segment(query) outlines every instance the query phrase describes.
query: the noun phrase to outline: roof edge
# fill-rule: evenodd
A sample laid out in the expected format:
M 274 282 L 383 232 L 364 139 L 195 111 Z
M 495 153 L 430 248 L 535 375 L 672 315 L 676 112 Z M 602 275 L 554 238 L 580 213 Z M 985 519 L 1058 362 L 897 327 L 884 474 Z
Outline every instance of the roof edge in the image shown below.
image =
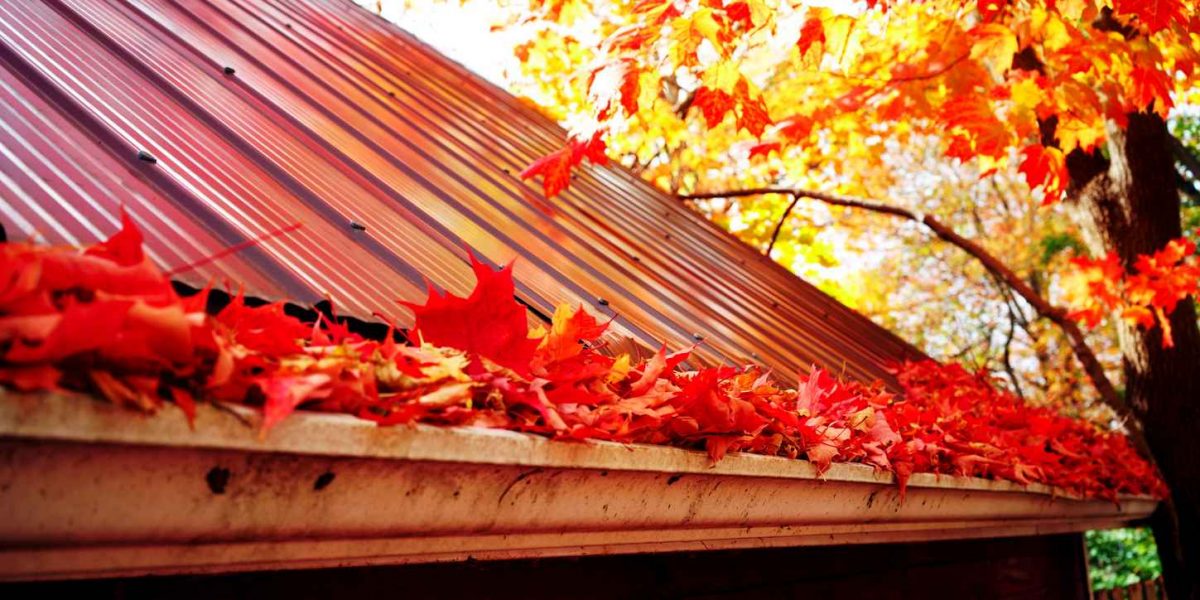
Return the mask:
M 0 527 L 0 579 L 19 580 L 305 568 L 334 566 L 717 549 L 896 542 L 1049 534 L 1116 526 L 1148 516 L 1158 503 L 1149 498 L 1127 497 L 1115 502 L 1064 497 L 1051 489 L 1024 489 L 1010 483 L 951 477 L 914 477 L 904 500 L 890 478 L 858 465 L 836 465 L 820 478 L 810 462 L 735 454 L 712 466 L 703 453 L 674 448 L 555 441 L 515 432 L 421 426 L 384 429 L 340 415 L 300 414 L 259 440 L 252 411 L 199 406 L 195 431 L 173 407 L 149 417 L 75 395 L 4 393 L 0 397 L 0 449 L 8 459 L 0 466 L 0 511 L 9 516 Z

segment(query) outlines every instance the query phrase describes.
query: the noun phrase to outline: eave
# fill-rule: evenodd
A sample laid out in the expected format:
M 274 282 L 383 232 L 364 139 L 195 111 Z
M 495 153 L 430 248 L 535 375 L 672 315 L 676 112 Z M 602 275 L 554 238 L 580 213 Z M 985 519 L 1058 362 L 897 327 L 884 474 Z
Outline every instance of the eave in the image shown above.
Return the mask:
M 1073 498 L 1050 488 L 976 479 L 915 474 L 903 503 L 890 476 L 861 465 L 835 464 L 821 476 L 809 462 L 751 455 L 732 455 L 713 465 L 704 453 L 674 448 L 595 442 L 562 442 L 509 431 L 423 426 L 384 428 L 343 415 L 298 413 L 260 440 L 251 409 L 199 406 L 194 431 L 173 405 L 151 418 L 76 395 L 0 393 L 0 580 L 43 579 L 310 568 L 336 566 L 719 549 L 896 542 L 1052 534 L 1118 526 L 1148 516 L 1157 504 L 1151 498 L 1125 497 L 1116 502 Z

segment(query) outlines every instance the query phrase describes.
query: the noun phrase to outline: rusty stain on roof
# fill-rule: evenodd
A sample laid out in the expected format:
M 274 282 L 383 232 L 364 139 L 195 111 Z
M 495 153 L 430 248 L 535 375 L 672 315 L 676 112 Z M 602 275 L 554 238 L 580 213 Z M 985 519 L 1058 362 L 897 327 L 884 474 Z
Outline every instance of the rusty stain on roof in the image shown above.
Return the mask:
M 97 239 L 116 229 L 122 203 L 143 228 L 152 258 L 167 269 L 203 262 L 176 275 L 189 284 L 237 282 L 251 295 L 308 305 L 332 296 L 342 313 L 368 318 L 379 312 L 406 326 L 412 318 L 394 299 L 418 301 L 426 296 L 426 281 L 461 295 L 473 286 L 467 251 L 498 265 L 514 259 L 519 298 L 542 320 L 560 303 L 581 304 L 600 314 L 616 315 L 612 335 L 643 347 L 699 345 L 697 359 L 710 363 L 761 362 L 785 377 L 814 363 L 857 378 L 889 380 L 887 362 L 922 356 L 918 350 L 834 300 L 619 167 L 587 168 L 562 196 L 547 204 L 537 183 L 515 176 L 531 161 L 560 147 L 566 135 L 555 123 L 376 16 L 345 0 L 111 1 L 0 2 L 0 215 L 10 238 L 35 235 L 51 243 L 79 244 Z M 263 238 L 242 251 L 203 263 L 222 249 Z

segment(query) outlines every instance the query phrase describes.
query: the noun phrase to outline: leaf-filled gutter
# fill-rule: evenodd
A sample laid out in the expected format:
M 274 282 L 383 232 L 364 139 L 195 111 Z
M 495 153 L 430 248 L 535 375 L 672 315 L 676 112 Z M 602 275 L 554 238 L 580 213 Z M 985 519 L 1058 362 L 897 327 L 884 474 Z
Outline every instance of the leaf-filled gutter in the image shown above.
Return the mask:
M 912 473 L 939 473 L 1052 485 L 1088 497 L 1115 499 L 1119 494 L 1164 496 L 1163 486 L 1152 466 L 1136 454 L 1125 436 L 1027 404 L 960 366 L 923 362 L 896 366 L 904 394 L 896 395 L 876 384 L 839 380 L 817 367 L 790 388 L 754 365 L 678 370 L 688 351 L 668 353 L 665 347 L 646 360 L 604 355 L 591 345 L 607 327 L 581 308 L 559 307 L 548 330 L 529 331 L 525 308 L 515 301 L 511 266 L 498 271 L 473 261 L 478 285 L 467 298 L 432 293 L 424 305 L 409 304 L 417 319 L 408 337 L 420 344 L 399 343 L 390 332 L 381 340 L 365 339 L 337 321 L 321 317 L 310 323 L 285 314 L 282 303 L 251 307 L 239 295 L 215 316 L 204 313 L 208 292 L 180 298 L 162 272 L 143 255 L 140 232 L 127 217 L 123 229 L 107 241 L 82 249 L 0 244 L 0 384 L 21 390 L 73 389 L 97 394 L 116 404 L 151 412 L 169 400 L 193 415 L 197 399 L 262 407 L 262 435 L 299 408 L 355 415 L 385 425 L 416 423 L 503 428 L 572 439 L 595 439 L 704 449 L 715 462 L 731 451 L 804 458 L 825 469 L 835 462 L 861 463 L 894 473 L 902 491 Z

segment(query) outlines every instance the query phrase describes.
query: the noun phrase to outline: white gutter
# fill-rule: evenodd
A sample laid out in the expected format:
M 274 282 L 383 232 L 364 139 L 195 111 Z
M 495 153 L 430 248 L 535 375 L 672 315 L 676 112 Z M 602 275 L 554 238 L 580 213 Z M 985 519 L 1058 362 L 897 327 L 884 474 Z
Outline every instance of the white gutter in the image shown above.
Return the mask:
M 76 578 L 554 556 L 913 541 L 1050 534 L 1116 526 L 1151 514 L 1155 500 L 1128 496 L 1117 503 L 1066 497 L 1047 487 L 915 474 L 902 504 L 890 476 L 861 465 L 836 464 L 820 478 L 809 462 L 751 455 L 732 455 L 713 466 L 704 453 L 664 447 L 557 441 L 499 430 L 421 426 L 384 428 L 348 416 L 301 413 L 289 418 L 260 441 L 254 411 L 199 406 L 194 432 L 175 406 L 151 418 L 76 395 L 0 393 L 0 579 Z

